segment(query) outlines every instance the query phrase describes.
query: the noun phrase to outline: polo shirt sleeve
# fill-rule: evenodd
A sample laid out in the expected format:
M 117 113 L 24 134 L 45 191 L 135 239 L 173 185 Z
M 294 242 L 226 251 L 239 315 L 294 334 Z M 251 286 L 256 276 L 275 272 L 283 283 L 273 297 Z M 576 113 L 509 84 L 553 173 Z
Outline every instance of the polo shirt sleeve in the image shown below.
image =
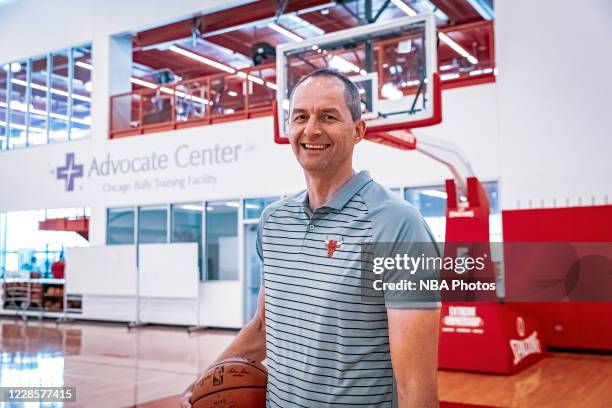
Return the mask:
M 373 238 L 374 242 L 385 243 L 382 249 L 387 257 L 394 257 L 406 254 L 412 257 L 440 257 L 440 253 L 435 241 L 433 234 L 416 208 L 402 200 L 394 200 L 378 212 L 374 224 L 375 232 Z M 395 309 L 431 309 L 440 307 L 439 294 L 435 292 L 412 290 L 399 290 L 383 290 L 386 308 Z M 392 270 L 383 272 L 383 281 L 396 283 L 406 279 L 414 281 L 418 288 L 419 280 L 430 280 L 439 278 L 439 270 L 432 268 L 417 269 L 413 275 L 404 270 Z
M 260 260 L 263 264 L 262 236 L 263 232 L 263 228 L 271 211 L 270 210 L 270 206 L 268 206 L 263 210 L 259 219 L 257 231 L 256 250 Z
M 261 214 L 259 219 L 257 231 L 256 250 L 260 260 L 263 264 L 263 244 L 262 240 L 263 234 L 263 229 L 268 219 L 272 213 L 282 205 L 282 201 L 280 200 L 265 207 Z

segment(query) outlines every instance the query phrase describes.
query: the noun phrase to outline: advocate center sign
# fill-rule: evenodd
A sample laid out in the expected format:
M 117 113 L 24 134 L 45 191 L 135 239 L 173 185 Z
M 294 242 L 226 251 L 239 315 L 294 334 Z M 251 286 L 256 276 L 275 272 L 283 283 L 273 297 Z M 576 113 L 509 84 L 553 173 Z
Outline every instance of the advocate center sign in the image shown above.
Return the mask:
M 62 163 L 55 166 L 54 177 L 58 183 L 62 183 L 65 193 L 76 191 L 98 194 L 127 194 L 131 192 L 142 191 L 187 189 L 194 187 L 211 187 L 217 184 L 224 171 L 233 171 L 228 168 L 240 162 L 244 157 L 254 150 L 254 145 L 245 143 L 215 143 L 208 146 L 196 146 L 186 143 L 181 143 L 167 151 L 153 150 L 144 153 L 130 154 L 112 153 L 94 154 L 88 159 L 84 153 L 82 159 L 76 152 L 67 152 Z

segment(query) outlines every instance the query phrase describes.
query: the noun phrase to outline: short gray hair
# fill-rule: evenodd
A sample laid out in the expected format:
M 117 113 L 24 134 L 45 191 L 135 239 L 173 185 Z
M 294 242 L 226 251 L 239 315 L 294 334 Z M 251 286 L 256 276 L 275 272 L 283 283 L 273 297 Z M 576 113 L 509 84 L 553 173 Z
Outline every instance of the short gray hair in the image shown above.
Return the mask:
M 290 95 L 290 100 L 292 100 L 296 89 L 305 81 L 310 78 L 317 77 L 327 77 L 336 78 L 343 82 L 345 89 L 345 101 L 351 115 L 353 121 L 359 120 L 361 117 L 361 100 L 358 88 L 347 76 L 334 70 L 323 68 L 325 69 L 317 69 L 302 77 L 300 79 L 293 88 Z

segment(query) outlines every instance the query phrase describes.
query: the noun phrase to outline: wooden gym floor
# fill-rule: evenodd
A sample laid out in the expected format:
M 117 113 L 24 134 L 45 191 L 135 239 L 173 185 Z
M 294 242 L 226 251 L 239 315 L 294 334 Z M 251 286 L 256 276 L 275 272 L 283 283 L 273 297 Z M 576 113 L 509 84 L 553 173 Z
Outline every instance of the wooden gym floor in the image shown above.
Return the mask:
M 148 327 L 128 331 L 125 326 L 94 323 L 69 323 L 58 326 L 54 323 L 31 320 L 25 325 L 22 321 L 3 318 L 0 322 L 1 336 L 0 385 L 5 387 L 18 385 L 75 386 L 77 390 L 77 403 L 67 403 L 65 407 L 117 407 L 140 406 L 149 408 L 176 407 L 176 395 L 223 350 L 236 334 L 231 331 L 205 331 L 188 335 L 185 329 Z M 440 371 L 439 376 L 439 391 L 441 401 L 499 407 L 590 407 L 612 407 L 612 356 L 554 352 L 542 362 L 515 376 L 499 376 Z

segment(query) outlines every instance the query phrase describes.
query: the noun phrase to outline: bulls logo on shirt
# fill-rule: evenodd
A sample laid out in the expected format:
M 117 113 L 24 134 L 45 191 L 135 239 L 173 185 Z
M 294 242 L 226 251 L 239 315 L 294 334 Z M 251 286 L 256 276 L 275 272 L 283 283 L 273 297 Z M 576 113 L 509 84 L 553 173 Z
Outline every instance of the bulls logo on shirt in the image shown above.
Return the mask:
M 327 257 L 332 257 L 337 248 L 338 250 L 342 244 L 343 240 L 327 239 L 326 238 L 325 242 L 327 250 Z

